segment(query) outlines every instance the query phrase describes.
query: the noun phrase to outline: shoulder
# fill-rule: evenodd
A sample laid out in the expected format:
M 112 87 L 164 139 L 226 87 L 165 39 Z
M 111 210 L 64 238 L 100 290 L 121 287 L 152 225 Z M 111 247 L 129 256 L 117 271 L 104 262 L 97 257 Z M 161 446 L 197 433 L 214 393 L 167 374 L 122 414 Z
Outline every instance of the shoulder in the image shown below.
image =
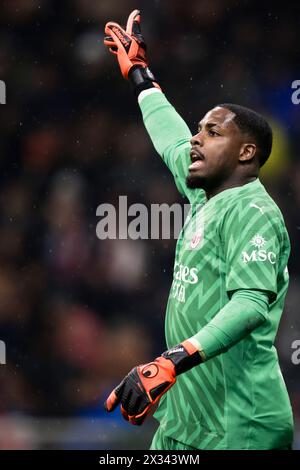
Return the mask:
M 286 230 L 284 220 L 281 211 L 275 202 L 262 185 L 256 191 L 250 192 L 243 192 L 237 193 L 235 197 L 230 198 L 221 218 L 219 228 L 221 233 L 225 231 L 228 232 L 239 232 L 240 234 L 244 231 L 249 232 L 255 232 L 263 228 L 265 230 L 271 230 L 279 233 Z
M 259 181 L 254 188 L 250 190 L 245 187 L 242 187 L 246 189 L 232 195 L 228 202 L 225 213 L 228 217 L 232 213 L 239 217 L 248 216 L 254 216 L 258 213 L 268 219 L 273 217 L 284 219 L 278 206 L 262 184 Z

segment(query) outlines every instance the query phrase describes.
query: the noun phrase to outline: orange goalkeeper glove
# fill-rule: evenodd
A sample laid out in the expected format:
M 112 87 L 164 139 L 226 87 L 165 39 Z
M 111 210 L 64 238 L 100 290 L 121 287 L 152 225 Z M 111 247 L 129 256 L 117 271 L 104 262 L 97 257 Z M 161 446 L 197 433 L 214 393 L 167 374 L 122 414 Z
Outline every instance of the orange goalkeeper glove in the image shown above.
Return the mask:
M 104 404 L 106 411 L 111 412 L 120 404 L 123 417 L 131 423 L 135 425 L 141 425 L 146 417 L 152 410 L 163 394 L 167 392 L 176 382 L 176 376 L 184 372 L 201 363 L 202 361 L 199 351 L 190 341 L 187 340 L 163 353 L 160 357 L 156 358 L 153 362 L 135 367 L 129 373 L 115 389 L 111 393 Z
M 140 20 L 140 14 L 139 10 L 133 10 L 129 16 L 127 22 L 126 31 L 118 23 L 112 22 L 108 22 L 105 26 L 105 34 L 107 35 L 104 39 L 104 44 L 109 47 L 110 51 L 117 56 L 118 61 L 123 77 L 130 80 L 134 86 L 136 94 L 145 89 L 155 87 L 160 88 L 148 66 L 148 62 L 146 56 L 146 45 L 143 37 L 141 33 Z

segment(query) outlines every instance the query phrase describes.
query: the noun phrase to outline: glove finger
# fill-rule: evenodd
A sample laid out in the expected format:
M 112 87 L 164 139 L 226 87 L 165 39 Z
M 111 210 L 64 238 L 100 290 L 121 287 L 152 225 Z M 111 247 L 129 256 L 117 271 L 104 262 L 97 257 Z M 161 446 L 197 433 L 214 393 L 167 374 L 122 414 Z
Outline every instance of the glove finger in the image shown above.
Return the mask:
M 137 418 L 136 415 L 132 416 L 130 416 L 128 417 L 128 421 L 132 424 L 137 426 L 141 426 L 145 420 L 145 419 L 147 415 L 146 414 L 141 417 Z
M 117 55 L 118 50 L 117 46 L 113 40 L 110 36 L 106 36 L 103 41 L 105 46 L 107 46 L 109 47 L 109 51 L 114 54 Z
M 128 421 L 133 425 L 140 425 L 143 423 L 141 422 L 137 422 L 135 418 L 136 417 L 129 417 Z
M 121 411 L 123 418 L 127 421 L 129 421 L 128 413 L 126 411 L 121 404 Z
M 127 412 L 125 413 L 129 413 L 129 409 L 131 400 L 132 398 L 133 392 L 130 387 L 127 386 L 123 393 L 121 403 L 122 401 L 122 408 Z
M 145 420 L 146 416 L 147 415 L 143 415 L 143 417 L 139 418 L 133 417 L 129 417 L 129 422 L 134 425 L 139 426 L 141 426 Z
M 143 402 L 145 401 L 143 397 L 138 395 L 135 396 L 133 395 L 129 403 L 128 410 L 129 415 L 134 415 L 140 412 L 140 407 L 142 400 Z
M 133 26 L 134 22 L 140 23 L 140 11 L 136 9 L 130 13 L 130 14 L 127 21 L 126 30 L 127 34 L 131 35 L 133 30 Z
M 140 19 L 140 15 L 138 15 L 138 17 L 133 21 L 132 26 L 131 36 L 138 41 L 139 45 L 142 46 L 143 49 L 146 50 L 146 46 L 141 30 Z
M 103 41 L 104 45 L 108 47 L 110 52 L 116 55 L 117 55 L 118 49 L 118 48 L 111 36 L 106 36 Z
M 107 412 L 112 412 L 116 408 L 120 401 L 120 399 L 116 394 L 115 390 L 113 390 L 104 403 L 104 407 Z
M 107 399 L 104 403 L 104 407 L 107 412 L 112 412 L 117 407 L 120 402 L 121 401 L 125 383 L 125 379 L 123 379 L 123 380 L 111 393 Z
M 148 395 L 145 393 L 142 395 L 137 395 L 133 396 L 133 398 L 130 402 L 128 408 L 128 413 L 131 415 L 136 415 L 140 414 L 146 409 L 150 402 Z
M 135 21 L 134 21 L 132 29 L 132 35 L 138 38 L 138 39 L 142 38 L 143 39 L 141 32 L 141 30 L 140 23 Z
M 138 426 L 142 425 L 151 410 L 151 405 L 149 404 L 143 411 L 142 413 L 137 414 L 133 415 L 129 415 L 128 418 L 129 422 L 134 425 L 138 425 Z
M 105 27 L 105 31 L 106 35 L 111 37 L 117 48 L 123 48 L 127 51 L 129 50 L 132 39 L 131 38 L 121 26 L 116 23 L 112 22 L 108 22 Z
M 105 36 L 103 41 L 106 46 L 116 45 L 115 44 L 115 43 L 112 37 L 110 36 Z

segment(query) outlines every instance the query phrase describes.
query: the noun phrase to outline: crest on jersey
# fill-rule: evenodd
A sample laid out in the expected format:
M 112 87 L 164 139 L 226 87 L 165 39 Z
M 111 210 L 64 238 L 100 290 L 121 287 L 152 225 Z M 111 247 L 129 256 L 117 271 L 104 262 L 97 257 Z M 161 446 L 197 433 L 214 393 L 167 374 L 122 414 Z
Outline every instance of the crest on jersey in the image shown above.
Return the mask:
M 196 210 L 196 212 L 193 217 L 191 213 L 189 214 L 185 224 L 185 249 L 190 250 L 199 249 L 202 245 L 204 238 L 204 210 L 203 205 L 199 205 Z
M 199 233 L 195 233 L 190 243 L 190 247 L 191 249 L 195 249 L 199 244 L 203 236 L 203 232 L 197 232 Z

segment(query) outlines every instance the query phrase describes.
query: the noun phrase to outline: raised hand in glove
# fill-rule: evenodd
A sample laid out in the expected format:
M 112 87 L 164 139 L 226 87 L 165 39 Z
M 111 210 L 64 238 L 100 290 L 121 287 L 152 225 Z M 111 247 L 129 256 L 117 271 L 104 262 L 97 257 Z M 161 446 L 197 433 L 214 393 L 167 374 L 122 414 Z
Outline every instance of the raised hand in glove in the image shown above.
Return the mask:
M 146 45 L 143 37 L 141 33 L 140 20 L 140 14 L 139 10 L 133 10 L 129 16 L 127 22 L 126 31 L 117 23 L 109 21 L 105 26 L 105 34 L 104 43 L 109 49 L 117 57 L 121 72 L 124 78 L 129 79 L 133 84 L 137 93 L 145 89 L 155 87 L 160 88 L 148 66 L 148 62 L 146 56 Z

